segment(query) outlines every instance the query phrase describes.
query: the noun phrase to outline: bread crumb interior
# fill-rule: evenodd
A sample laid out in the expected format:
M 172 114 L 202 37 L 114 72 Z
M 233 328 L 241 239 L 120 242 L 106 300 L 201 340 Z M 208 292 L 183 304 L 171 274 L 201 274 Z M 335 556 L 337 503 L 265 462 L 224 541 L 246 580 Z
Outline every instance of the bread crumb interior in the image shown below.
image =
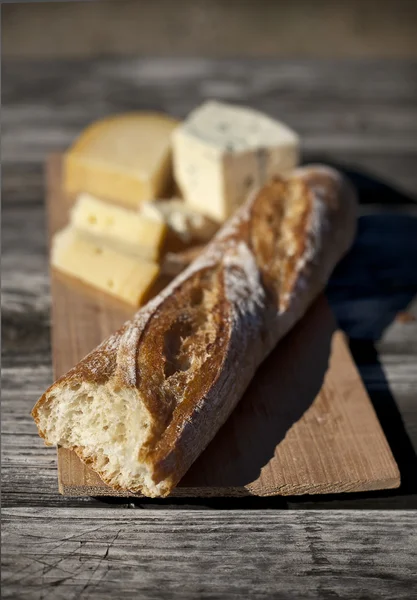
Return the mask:
M 152 480 L 149 467 L 139 460 L 139 454 L 150 433 L 150 422 L 149 415 L 139 397 L 137 390 L 126 388 L 122 389 L 108 386 L 95 386 L 89 383 L 76 384 L 72 383 L 59 390 L 59 398 L 51 391 L 46 402 L 40 405 L 38 413 L 39 424 L 48 444 L 74 449 L 87 464 L 91 464 L 105 482 L 114 487 L 128 489 L 134 491 L 144 491 L 148 496 L 161 495 L 161 489 Z

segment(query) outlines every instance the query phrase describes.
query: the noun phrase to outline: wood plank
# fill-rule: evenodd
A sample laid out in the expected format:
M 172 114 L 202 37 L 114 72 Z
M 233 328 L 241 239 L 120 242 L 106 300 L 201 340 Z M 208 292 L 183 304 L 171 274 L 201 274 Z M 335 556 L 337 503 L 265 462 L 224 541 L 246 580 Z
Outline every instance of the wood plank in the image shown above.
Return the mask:
M 191 496 L 282 495 L 315 494 L 395 488 L 400 484 L 399 472 L 341 332 L 336 329 L 335 322 L 324 298 L 320 298 L 302 321 L 265 362 L 234 413 L 209 446 L 188 472 L 173 495 Z M 116 308 L 106 295 L 90 290 L 52 272 L 52 307 L 53 321 L 52 336 L 54 372 L 56 377 L 64 373 L 122 323 L 129 315 L 128 311 Z M 61 493 L 68 495 L 131 495 L 125 493 L 117 494 L 106 485 L 70 451 L 60 448 L 58 452 L 59 484 Z M 61 190 L 61 158 L 54 155 L 48 165 L 49 236 L 65 224 L 71 200 Z
M 278 600 L 293 598 L 329 599 L 334 598 L 360 598 L 368 600 L 409 600 L 416 583 L 417 538 L 416 513 L 412 511 L 233 511 L 168 510 L 155 511 L 99 509 L 3 509 L 2 598 L 67 600 L 73 598 L 104 600 L 123 598 L 147 600 L 211 598 L 272 598 Z
M 417 390 L 417 323 L 395 321 L 395 311 L 405 310 L 416 289 L 415 250 L 417 227 L 412 206 L 394 192 L 399 189 L 416 197 L 417 179 L 415 143 L 416 103 L 416 63 L 396 61 L 349 62 L 293 61 L 122 59 L 98 59 L 94 61 L 20 61 L 3 65 L 2 297 L 2 505 L 3 521 L 3 570 L 2 597 L 23 599 L 114 598 L 277 598 L 355 598 L 408 600 L 416 583 L 416 512 L 385 509 L 416 508 Z M 52 381 L 50 335 L 50 301 L 42 174 L 47 153 L 65 148 L 88 122 L 105 114 L 138 108 L 158 108 L 181 116 L 213 92 L 219 99 L 248 103 L 290 123 L 303 135 L 303 160 L 332 161 L 373 178 L 371 187 L 366 181 L 360 198 L 382 213 L 395 210 L 404 214 L 363 218 L 354 255 L 337 273 L 337 293 L 330 298 L 348 333 L 357 338 L 358 324 L 368 337 L 355 342 L 354 356 L 401 470 L 402 484 L 399 490 L 318 496 L 217 498 L 148 500 L 127 498 L 70 498 L 57 493 L 55 454 L 40 440 L 29 412 L 37 398 Z M 367 328 L 388 311 L 389 315 L 376 335 Z M 382 179 L 392 188 L 385 193 L 378 185 Z M 322 508 L 327 510 L 306 515 L 305 509 Z M 295 511 L 275 510 L 287 507 L 302 509 Z M 373 510 L 331 511 L 344 508 Z
M 394 319 L 396 311 L 406 309 L 417 287 L 416 255 L 417 223 L 411 197 L 417 194 L 417 152 L 410 150 L 416 119 L 416 62 L 380 61 L 343 62 L 343 69 L 338 61 L 272 61 L 138 58 L 122 59 L 99 59 L 92 61 L 16 61 L 4 65 L 3 73 L 2 232 L 2 504 L 10 506 L 91 506 L 105 501 L 58 496 L 54 456 L 37 435 L 30 411 L 37 397 L 52 382 L 50 332 L 50 287 L 44 219 L 44 166 L 46 153 L 68 146 L 83 126 L 99 116 L 130 109 L 155 107 L 182 116 L 214 90 L 220 99 L 250 104 L 288 122 L 303 135 L 303 160 L 333 162 L 357 177 L 362 207 L 358 239 L 351 258 L 338 269 L 330 302 L 344 328 L 350 337 L 367 336 L 354 342 L 354 358 L 401 471 L 402 484 L 399 490 L 345 495 L 193 500 L 193 504 L 215 507 L 250 507 L 416 508 L 416 484 L 417 417 L 416 388 L 417 321 L 404 323 Z M 109 500 L 119 508 L 129 505 L 129 499 Z M 135 503 L 153 508 L 158 504 L 137 499 Z M 185 500 L 170 498 L 171 505 L 183 506 Z M 389 136 L 396 140 L 393 151 L 386 143 Z M 316 147 L 317 135 L 325 144 Z M 376 316 L 383 324 L 374 328 Z M 369 215 L 370 208 L 382 214 Z M 417 302 L 411 308 L 417 317 Z
M 317 63 L 307 60 L 291 60 L 287 61 L 234 59 L 217 61 L 208 59 L 142 58 L 131 57 L 122 59 L 100 58 L 89 61 L 6 61 L 3 68 L 2 105 L 5 125 L 2 135 L 2 165 L 12 162 L 42 164 L 49 153 L 65 149 L 91 121 L 113 113 L 134 110 L 163 110 L 180 119 L 207 98 L 247 104 L 284 121 L 301 135 L 303 156 L 327 156 L 328 160 L 343 160 L 343 156 L 349 156 L 355 166 L 361 166 L 361 156 L 415 154 L 417 150 L 416 83 L 417 63 L 412 61 L 345 61 L 342 66 L 338 61 L 324 60 Z M 398 171 L 377 169 L 381 177 L 401 180 L 402 166 Z M 412 168 L 407 177 L 415 178 Z
M 195 0 L 160 0 L 156 3 L 139 3 L 134 0 L 117 0 L 117 3 L 99 2 L 68 2 L 56 8 L 53 4 L 33 2 L 4 2 L 3 60 L 13 57 L 21 59 L 75 57 L 85 62 L 96 56 L 147 56 L 156 52 L 161 56 L 204 56 L 222 58 L 232 56 L 287 58 L 300 55 L 321 59 L 331 54 L 334 59 L 353 58 L 360 64 L 366 57 L 403 58 L 417 58 L 414 24 L 417 20 L 417 4 L 409 0 L 396 0 L 395 7 L 389 2 L 378 2 L 378 11 L 358 0 L 346 2 L 316 2 L 312 12 L 310 0 L 294 0 L 290 3 L 258 0 L 254 6 L 251 2 L 240 2 L 238 14 L 232 2 L 204 2 L 200 11 L 195 9 Z M 75 37 L 73 24 L 80 24 Z M 32 23 L 42 23 L 42 27 L 32 27 Z M 202 22 L 209 25 L 202 28 Z

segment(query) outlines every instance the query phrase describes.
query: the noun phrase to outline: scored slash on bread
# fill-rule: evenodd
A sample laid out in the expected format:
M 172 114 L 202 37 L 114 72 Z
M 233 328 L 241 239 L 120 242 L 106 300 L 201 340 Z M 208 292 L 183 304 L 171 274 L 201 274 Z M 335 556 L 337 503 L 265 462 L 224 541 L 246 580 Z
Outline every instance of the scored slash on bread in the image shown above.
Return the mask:
M 57 444 L 74 450 L 112 488 L 140 492 L 151 497 L 168 495 L 223 424 L 243 394 L 258 367 L 278 342 L 302 316 L 325 285 L 335 265 L 351 244 L 355 231 L 355 193 L 349 182 L 333 169 L 320 166 L 298 168 L 288 179 L 275 179 L 256 192 L 222 228 L 198 258 L 118 331 L 94 350 L 47 390 L 32 411 L 41 435 L 49 445 Z

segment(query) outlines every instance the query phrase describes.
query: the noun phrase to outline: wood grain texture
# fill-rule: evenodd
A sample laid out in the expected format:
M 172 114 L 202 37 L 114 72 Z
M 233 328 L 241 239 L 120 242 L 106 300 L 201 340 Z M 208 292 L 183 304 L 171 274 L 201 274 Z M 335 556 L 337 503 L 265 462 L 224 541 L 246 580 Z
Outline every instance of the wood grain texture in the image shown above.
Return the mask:
M 417 120 L 415 63 L 374 61 L 351 62 L 277 61 L 183 59 L 174 60 L 146 58 L 122 60 L 10 62 L 4 66 L 2 82 L 2 200 L 3 204 L 2 259 L 3 420 L 2 505 L 95 506 L 98 500 L 65 498 L 57 494 L 55 459 L 39 438 L 29 413 L 35 400 L 52 382 L 50 339 L 50 292 L 44 210 L 44 161 L 49 152 L 67 147 L 82 128 L 98 116 L 134 108 L 157 108 L 182 116 L 214 90 L 220 99 L 250 104 L 290 123 L 303 135 L 303 158 L 335 163 L 354 179 L 360 193 L 361 205 L 358 238 L 352 251 L 329 283 L 328 297 L 340 323 L 352 340 L 355 360 L 401 471 L 402 481 L 400 491 L 295 499 L 239 499 L 239 506 L 262 507 L 417 507 L 417 415 L 416 390 L 417 322 L 401 323 L 395 320 L 395 313 L 408 307 L 417 315 L 417 303 L 412 301 L 417 289 L 417 223 L 416 214 L 417 178 L 414 127 Z M 198 501 L 198 505 L 226 506 L 213 501 Z M 128 502 L 122 499 L 113 506 L 122 508 Z M 395 149 L 385 142 L 393 135 Z
M 292 0 L 291 4 L 259 0 L 255 3 L 241 0 L 237 14 L 232 3 L 225 0 L 178 0 L 173 4 L 171 0 L 159 0 L 156 4 L 135 0 L 117 0 L 117 2 L 71 2 L 37 3 L 4 2 L 2 18 L 3 56 L 50 58 L 77 57 L 84 59 L 99 55 L 142 55 L 189 56 L 204 55 L 213 57 L 236 56 L 291 57 L 295 55 L 314 58 L 337 57 L 362 58 L 371 56 L 404 58 L 417 57 L 414 23 L 417 19 L 417 8 L 413 0 L 399 0 L 395 3 L 375 0 L 349 0 L 316 0 L 314 11 L 310 10 L 310 0 Z M 44 30 L 51 33 L 47 36 L 43 35 Z M 77 37 L 72 33 L 77 29 Z
M 343 334 L 339 331 L 324 299 L 319 299 L 299 325 L 277 348 L 263 365 L 233 414 L 203 454 L 193 465 L 172 495 L 179 496 L 291 495 L 353 492 L 399 487 L 400 481 L 399 472 L 349 352 Z M 115 308 L 107 295 L 87 289 L 52 271 L 52 343 L 54 374 L 57 379 L 122 324 L 130 313 Z M 63 495 L 133 495 L 127 492 L 116 494 L 70 451 L 60 448 L 58 452 L 58 468 L 59 488 Z M 61 180 L 62 166 L 61 157 L 56 155 L 49 158 L 47 172 L 47 195 L 50 241 L 53 234 L 66 223 L 72 200 L 63 193 Z
M 2 597 L 23 599 L 128 598 L 192 597 L 345 598 L 409 598 L 415 582 L 416 513 L 406 509 L 417 509 L 417 321 L 405 323 L 395 320 L 396 312 L 407 309 L 417 316 L 417 242 L 417 176 L 416 125 L 417 63 L 397 61 L 267 61 L 145 58 L 124 60 L 10 62 L 2 64 L 2 443 L 3 570 Z M 356 181 L 361 201 L 358 238 L 352 251 L 331 279 L 327 292 L 334 312 L 351 340 L 351 348 L 360 373 L 401 471 L 402 485 L 396 490 L 331 495 L 151 500 L 127 498 L 80 498 L 60 496 L 57 489 L 56 458 L 38 436 L 29 410 L 52 381 L 50 334 L 50 288 L 45 220 L 43 171 L 47 154 L 65 149 L 84 126 L 103 115 L 135 108 L 158 108 L 180 117 L 209 96 L 249 104 L 289 123 L 303 135 L 303 159 L 335 163 Z M 124 529 L 112 548 L 110 542 L 120 528 Z
M 408 511 L 372 512 L 368 511 L 312 512 L 181 511 L 125 511 L 116 513 L 110 509 L 83 510 L 69 509 L 30 509 L 16 508 L 3 511 L 3 535 L 8 544 L 2 554 L 4 598 L 63 600 L 83 598 L 102 600 L 124 597 L 147 600 L 163 599 L 226 598 L 264 598 L 282 600 L 289 598 L 336 599 L 360 598 L 371 600 L 411 598 L 410 592 L 417 581 L 415 566 L 417 558 L 416 514 Z
M 4 88 L 2 94 L 6 123 L 2 138 L 6 151 L 2 160 L 7 163 L 13 161 L 42 163 L 48 154 L 65 149 L 91 121 L 113 113 L 134 110 L 160 110 L 182 119 L 198 104 L 213 97 L 229 102 L 246 103 L 281 119 L 301 135 L 303 156 L 308 160 L 314 155 L 325 155 L 327 160 L 359 163 L 362 155 L 368 156 L 369 164 L 381 165 L 389 153 L 399 153 L 411 159 L 417 151 L 417 131 L 415 102 L 417 61 L 326 61 L 234 60 L 147 58 L 111 59 L 82 61 L 42 61 L 39 68 L 33 67 L 30 61 L 6 61 L 3 67 Z M 399 165 L 396 174 L 377 169 L 381 177 L 400 184 L 401 177 L 415 182 L 415 174 Z M 398 164 L 404 159 L 397 156 Z

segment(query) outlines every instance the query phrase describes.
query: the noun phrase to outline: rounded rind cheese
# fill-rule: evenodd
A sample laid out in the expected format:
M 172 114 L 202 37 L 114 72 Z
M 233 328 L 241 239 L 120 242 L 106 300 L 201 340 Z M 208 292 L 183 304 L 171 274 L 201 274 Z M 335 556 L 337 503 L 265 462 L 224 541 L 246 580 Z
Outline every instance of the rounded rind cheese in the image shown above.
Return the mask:
M 178 124 L 178 120 L 166 115 L 157 113 L 137 112 L 112 116 L 96 122 L 89 126 L 79 137 L 65 155 L 64 166 L 64 188 L 67 193 L 72 195 L 82 192 L 88 192 L 94 195 L 135 209 L 141 202 L 163 196 L 172 184 L 171 153 L 171 134 Z

